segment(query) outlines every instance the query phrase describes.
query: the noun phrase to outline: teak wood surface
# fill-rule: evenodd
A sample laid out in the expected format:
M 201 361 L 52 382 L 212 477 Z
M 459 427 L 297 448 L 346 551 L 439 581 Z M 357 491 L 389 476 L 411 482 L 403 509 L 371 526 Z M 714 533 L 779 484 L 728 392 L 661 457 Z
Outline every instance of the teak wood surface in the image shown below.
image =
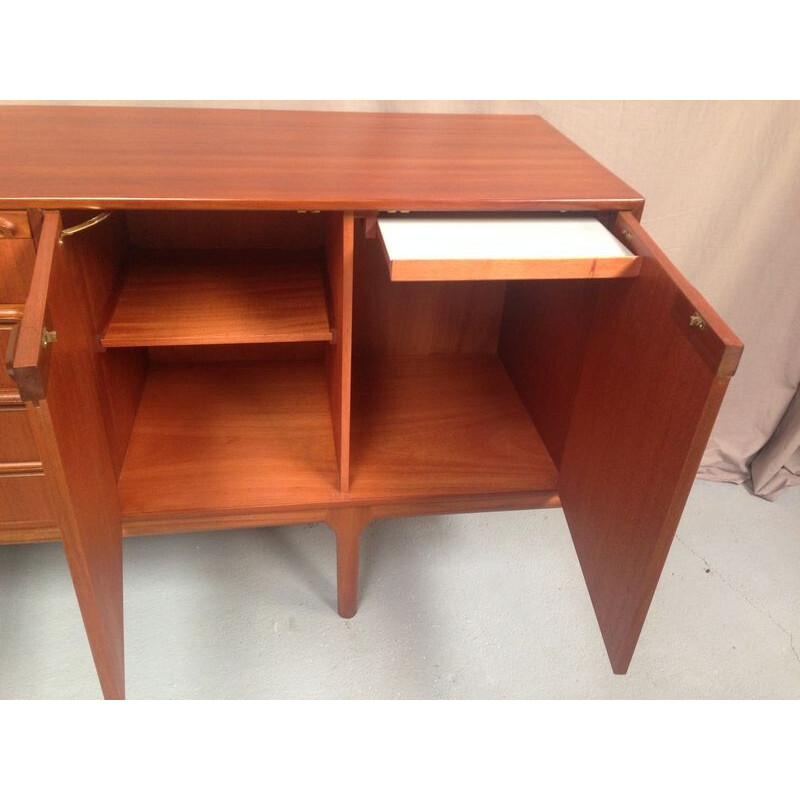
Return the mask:
M 45 212 L 31 289 L 21 326 L 48 317 L 58 332 L 58 347 L 47 363 L 46 397 L 34 397 L 27 405 L 32 427 L 43 462 L 54 509 L 100 682 L 106 698 L 124 698 L 124 682 L 121 517 L 93 353 L 95 344 L 82 278 L 65 246 L 58 245 L 61 223 L 58 212 Z M 24 363 L 37 363 L 33 343 L 25 345 L 21 335 L 16 357 Z
M 330 505 L 338 485 L 338 474 L 324 364 L 316 360 L 300 359 L 291 361 L 251 362 L 188 365 L 151 365 L 119 481 L 123 514 L 128 518 L 227 511 L 231 513 L 286 507 Z
M 608 284 L 599 294 L 560 468 L 559 493 L 614 671 L 626 672 L 727 384 L 743 351 L 741 342 L 655 245 L 631 214 L 621 214 L 615 227 L 644 258 L 641 275 L 633 281 Z M 705 323 L 703 329 L 691 325 L 691 316 L 698 313 Z
M 330 341 L 332 337 L 324 290 L 322 258 L 313 254 L 304 255 L 256 251 L 192 251 L 136 252 L 126 273 L 119 297 L 101 341 L 104 347 L 131 347 L 176 345 Z
M 351 496 L 373 502 L 397 498 L 436 497 L 533 491 L 557 491 L 557 472 L 520 399 L 496 356 L 413 356 L 358 360 L 355 365 L 352 430 Z
M 0 150 L 3 154 L 3 169 L 0 173 L 0 206 L 52 208 L 254 208 L 327 210 L 630 209 L 640 213 L 643 201 L 635 191 L 538 116 L 389 114 L 200 109 L 0 106 Z
M 335 336 L 326 354 L 326 363 L 334 440 L 338 461 L 339 489 L 344 492 L 349 491 L 350 475 L 350 452 L 352 345 L 353 268 L 354 248 L 354 218 L 351 213 L 340 215 L 328 215 L 326 221 L 326 245 L 328 268 L 330 307 Z
M 363 527 L 379 517 L 563 506 L 614 671 L 626 671 L 709 433 L 742 345 L 638 223 L 643 201 L 631 189 L 539 118 L 131 109 L 0 108 L 0 145 L 7 160 L 0 181 L 0 218 L 7 220 L 0 248 L 0 346 L 9 341 L 14 381 L 3 371 L 0 401 L 0 542 L 62 539 L 104 695 L 124 697 L 121 536 L 324 521 L 336 532 L 340 614 L 357 613 L 359 542 Z M 465 280 L 392 282 L 374 221 L 382 210 L 459 211 L 589 211 L 634 254 L 635 270 L 611 280 L 530 280 L 480 269 Z M 62 223 L 73 225 L 90 217 L 95 207 L 119 209 L 102 223 L 59 242 Z M 136 284 L 141 255 L 173 253 Z M 149 331 L 112 341 L 121 320 Z M 314 278 L 302 292 L 297 265 L 314 265 Z M 43 328 L 58 331 L 57 342 L 43 347 Z M 253 252 L 274 254 L 265 260 L 247 261 Z M 444 258 L 439 277 L 454 277 Z
M 28 418 L 24 408 L 6 407 L 0 406 L 0 470 L 3 464 L 13 462 L 31 462 L 39 460 L 38 452 L 35 443 Z
M 382 248 L 391 279 L 397 281 L 547 280 L 633 277 L 638 274 L 641 259 L 631 253 L 597 219 L 563 215 L 482 215 L 474 219 L 461 215 L 415 215 L 401 214 L 377 219 L 377 236 Z

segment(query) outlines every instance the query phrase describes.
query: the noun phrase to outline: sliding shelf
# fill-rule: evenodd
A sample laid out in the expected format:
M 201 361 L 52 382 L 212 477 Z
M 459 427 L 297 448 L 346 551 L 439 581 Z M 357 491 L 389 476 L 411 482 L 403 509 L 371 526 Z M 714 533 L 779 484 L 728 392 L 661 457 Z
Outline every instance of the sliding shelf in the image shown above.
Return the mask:
M 105 348 L 175 345 L 328 341 L 332 339 L 325 294 L 322 257 L 314 253 L 277 253 L 268 251 L 183 250 L 179 251 L 141 251 L 133 253 L 114 311 L 100 340 Z
M 642 262 L 595 217 L 524 215 L 404 215 L 378 219 L 377 230 L 392 281 L 515 280 L 614 278 L 631 277 L 639 274 Z
M 230 513 L 330 503 L 339 484 L 324 363 L 320 358 L 280 361 L 209 363 L 193 365 L 151 364 L 119 480 L 119 494 L 125 519 L 202 512 Z
M 556 491 L 557 471 L 511 380 L 497 357 L 492 355 L 467 356 L 411 356 L 359 360 L 354 367 L 351 460 L 351 497 L 366 501 L 401 497 L 412 498 L 541 491 Z

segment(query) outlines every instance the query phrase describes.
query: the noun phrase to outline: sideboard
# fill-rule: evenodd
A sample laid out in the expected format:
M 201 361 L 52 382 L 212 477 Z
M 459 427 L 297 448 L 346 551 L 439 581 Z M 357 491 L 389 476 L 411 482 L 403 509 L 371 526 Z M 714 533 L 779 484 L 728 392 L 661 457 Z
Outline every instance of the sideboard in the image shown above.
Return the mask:
M 387 517 L 512 509 L 563 508 L 614 673 L 626 672 L 709 434 L 743 345 L 640 224 L 644 202 L 636 192 L 539 117 L 297 112 L 196 109 L 0 106 L 0 349 L 8 355 L 0 377 L 0 542 L 62 541 L 104 697 L 124 698 L 122 542 L 128 536 L 325 521 L 336 534 L 339 614 L 350 618 L 357 610 L 360 533 L 371 520 Z

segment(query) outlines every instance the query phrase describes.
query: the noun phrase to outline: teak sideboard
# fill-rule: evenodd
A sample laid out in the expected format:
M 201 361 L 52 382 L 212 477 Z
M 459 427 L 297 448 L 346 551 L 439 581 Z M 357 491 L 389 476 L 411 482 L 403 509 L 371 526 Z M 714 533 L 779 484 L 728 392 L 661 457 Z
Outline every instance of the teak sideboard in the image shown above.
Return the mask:
M 740 341 L 662 252 L 640 223 L 644 199 L 539 117 L 28 106 L 0 108 L 0 344 L 8 369 L 0 371 L 0 542 L 62 540 L 104 696 L 124 698 L 122 538 L 126 536 L 325 521 L 336 533 L 339 613 L 348 618 L 357 612 L 359 534 L 371 520 L 384 517 L 510 509 L 563 507 L 614 672 L 626 672 L 714 419 L 743 349 Z

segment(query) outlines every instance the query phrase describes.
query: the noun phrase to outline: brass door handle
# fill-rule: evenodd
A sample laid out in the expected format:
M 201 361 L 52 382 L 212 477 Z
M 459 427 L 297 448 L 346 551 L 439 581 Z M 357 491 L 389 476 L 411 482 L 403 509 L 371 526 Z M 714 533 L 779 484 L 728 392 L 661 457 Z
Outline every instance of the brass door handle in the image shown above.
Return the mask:
M 102 222 L 110 216 L 112 212 L 110 211 L 106 211 L 100 213 L 93 217 L 79 224 L 66 228 L 62 229 L 59 239 L 59 244 L 63 244 L 65 238 L 92 227 Z

